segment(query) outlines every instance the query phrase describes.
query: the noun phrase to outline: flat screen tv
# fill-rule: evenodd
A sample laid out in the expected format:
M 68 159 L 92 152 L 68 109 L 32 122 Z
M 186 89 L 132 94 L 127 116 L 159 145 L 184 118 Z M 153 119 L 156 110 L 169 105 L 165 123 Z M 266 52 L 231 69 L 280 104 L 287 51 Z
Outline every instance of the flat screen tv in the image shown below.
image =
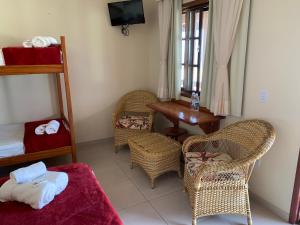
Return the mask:
M 124 1 L 118 2 L 108 3 L 109 12 L 112 26 L 128 25 L 133 24 L 145 23 L 143 4 L 142 0 L 131 0 L 129 1 Z

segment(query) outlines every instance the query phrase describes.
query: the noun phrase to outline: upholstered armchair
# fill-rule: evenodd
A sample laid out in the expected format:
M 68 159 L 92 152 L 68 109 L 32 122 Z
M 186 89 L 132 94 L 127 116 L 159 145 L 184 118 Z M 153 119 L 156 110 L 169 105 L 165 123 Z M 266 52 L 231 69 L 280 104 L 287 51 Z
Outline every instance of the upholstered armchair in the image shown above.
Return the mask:
M 112 122 L 114 130 L 114 135 L 115 151 L 117 152 L 120 146 L 127 144 L 128 138 L 137 135 L 145 133 L 151 132 L 153 125 L 153 119 L 154 113 L 146 104 L 157 102 L 158 100 L 156 96 L 152 93 L 147 91 L 141 90 L 137 90 L 128 93 L 121 98 L 118 102 L 116 106 L 115 110 L 112 116 Z
M 259 120 L 245 120 L 228 126 L 221 130 L 209 135 L 201 136 L 193 136 L 189 138 L 184 142 L 182 151 L 183 151 L 185 158 L 184 185 L 189 197 L 190 202 L 192 209 L 193 221 L 192 225 L 197 225 L 197 218 L 200 217 L 219 214 L 239 214 L 247 216 L 248 224 L 252 224 L 248 190 L 248 182 L 254 166 L 255 162 L 263 156 L 271 147 L 275 139 L 275 132 L 271 124 L 265 121 Z

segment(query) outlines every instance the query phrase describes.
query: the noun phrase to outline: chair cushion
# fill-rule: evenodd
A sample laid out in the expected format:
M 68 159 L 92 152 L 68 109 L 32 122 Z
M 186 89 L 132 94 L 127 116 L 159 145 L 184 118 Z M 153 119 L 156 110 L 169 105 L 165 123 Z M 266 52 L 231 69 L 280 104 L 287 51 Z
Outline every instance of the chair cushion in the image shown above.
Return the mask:
M 123 113 L 122 113 L 116 123 L 116 128 L 122 128 L 129 129 L 142 130 L 149 129 L 150 125 L 149 116 L 149 114 L 145 113 L 129 112 L 125 112 Z
M 191 176 L 194 176 L 196 173 L 199 167 L 204 164 L 207 164 L 215 162 L 229 162 L 232 160 L 231 156 L 225 153 L 217 152 L 218 153 L 207 152 L 203 151 L 205 152 L 187 152 L 185 155 L 185 160 L 187 168 L 188 171 Z

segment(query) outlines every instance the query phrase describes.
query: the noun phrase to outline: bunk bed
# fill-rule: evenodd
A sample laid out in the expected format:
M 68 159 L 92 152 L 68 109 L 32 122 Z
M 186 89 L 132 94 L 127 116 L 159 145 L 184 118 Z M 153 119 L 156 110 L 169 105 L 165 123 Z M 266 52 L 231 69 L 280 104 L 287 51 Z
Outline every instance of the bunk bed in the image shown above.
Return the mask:
M 0 76 L 21 75 L 36 75 L 51 74 L 55 76 L 56 81 L 60 118 L 56 118 L 62 123 L 62 130 L 60 127 L 60 132 L 55 135 L 50 135 L 42 137 L 37 137 L 34 133 L 34 126 L 47 122 L 48 121 L 38 121 L 25 123 L 24 130 L 24 146 L 19 142 L 18 148 L 24 148 L 24 154 L 19 153 L 15 155 L 0 158 L 0 166 L 5 166 L 44 159 L 58 156 L 71 154 L 73 163 L 77 161 L 76 152 L 73 118 L 71 97 L 69 80 L 67 59 L 65 37 L 61 36 L 60 38 L 61 42 L 59 45 L 53 47 L 50 51 L 59 51 L 59 56 L 62 56 L 58 63 L 56 60 L 53 64 L 23 65 L 20 63 L 15 63 L 18 65 L 10 65 L 0 66 Z M 22 142 L 22 138 L 20 141 L 20 133 L 15 132 L 22 129 L 20 127 L 12 128 L 14 126 L 8 126 L 5 128 L 11 132 L 7 135 L 18 133 L 18 141 Z M 64 107 L 62 83 L 64 83 L 64 87 L 66 103 L 67 115 L 66 117 L 64 113 Z M 4 131 L 0 131 L 0 135 L 5 138 Z M 31 145 L 31 149 L 26 148 Z M 41 58 L 46 57 L 43 54 Z M 15 146 L 14 150 L 18 149 Z M 40 51 L 37 48 L 36 51 Z

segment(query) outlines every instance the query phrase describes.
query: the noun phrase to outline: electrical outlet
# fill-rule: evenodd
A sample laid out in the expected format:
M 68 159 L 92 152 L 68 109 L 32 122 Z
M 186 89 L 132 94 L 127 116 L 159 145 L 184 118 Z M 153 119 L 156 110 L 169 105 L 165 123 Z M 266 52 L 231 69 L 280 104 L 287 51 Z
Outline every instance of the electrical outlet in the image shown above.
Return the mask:
M 268 91 L 264 89 L 260 91 L 260 94 L 259 98 L 261 103 L 266 103 L 268 100 L 269 95 L 268 97 Z

